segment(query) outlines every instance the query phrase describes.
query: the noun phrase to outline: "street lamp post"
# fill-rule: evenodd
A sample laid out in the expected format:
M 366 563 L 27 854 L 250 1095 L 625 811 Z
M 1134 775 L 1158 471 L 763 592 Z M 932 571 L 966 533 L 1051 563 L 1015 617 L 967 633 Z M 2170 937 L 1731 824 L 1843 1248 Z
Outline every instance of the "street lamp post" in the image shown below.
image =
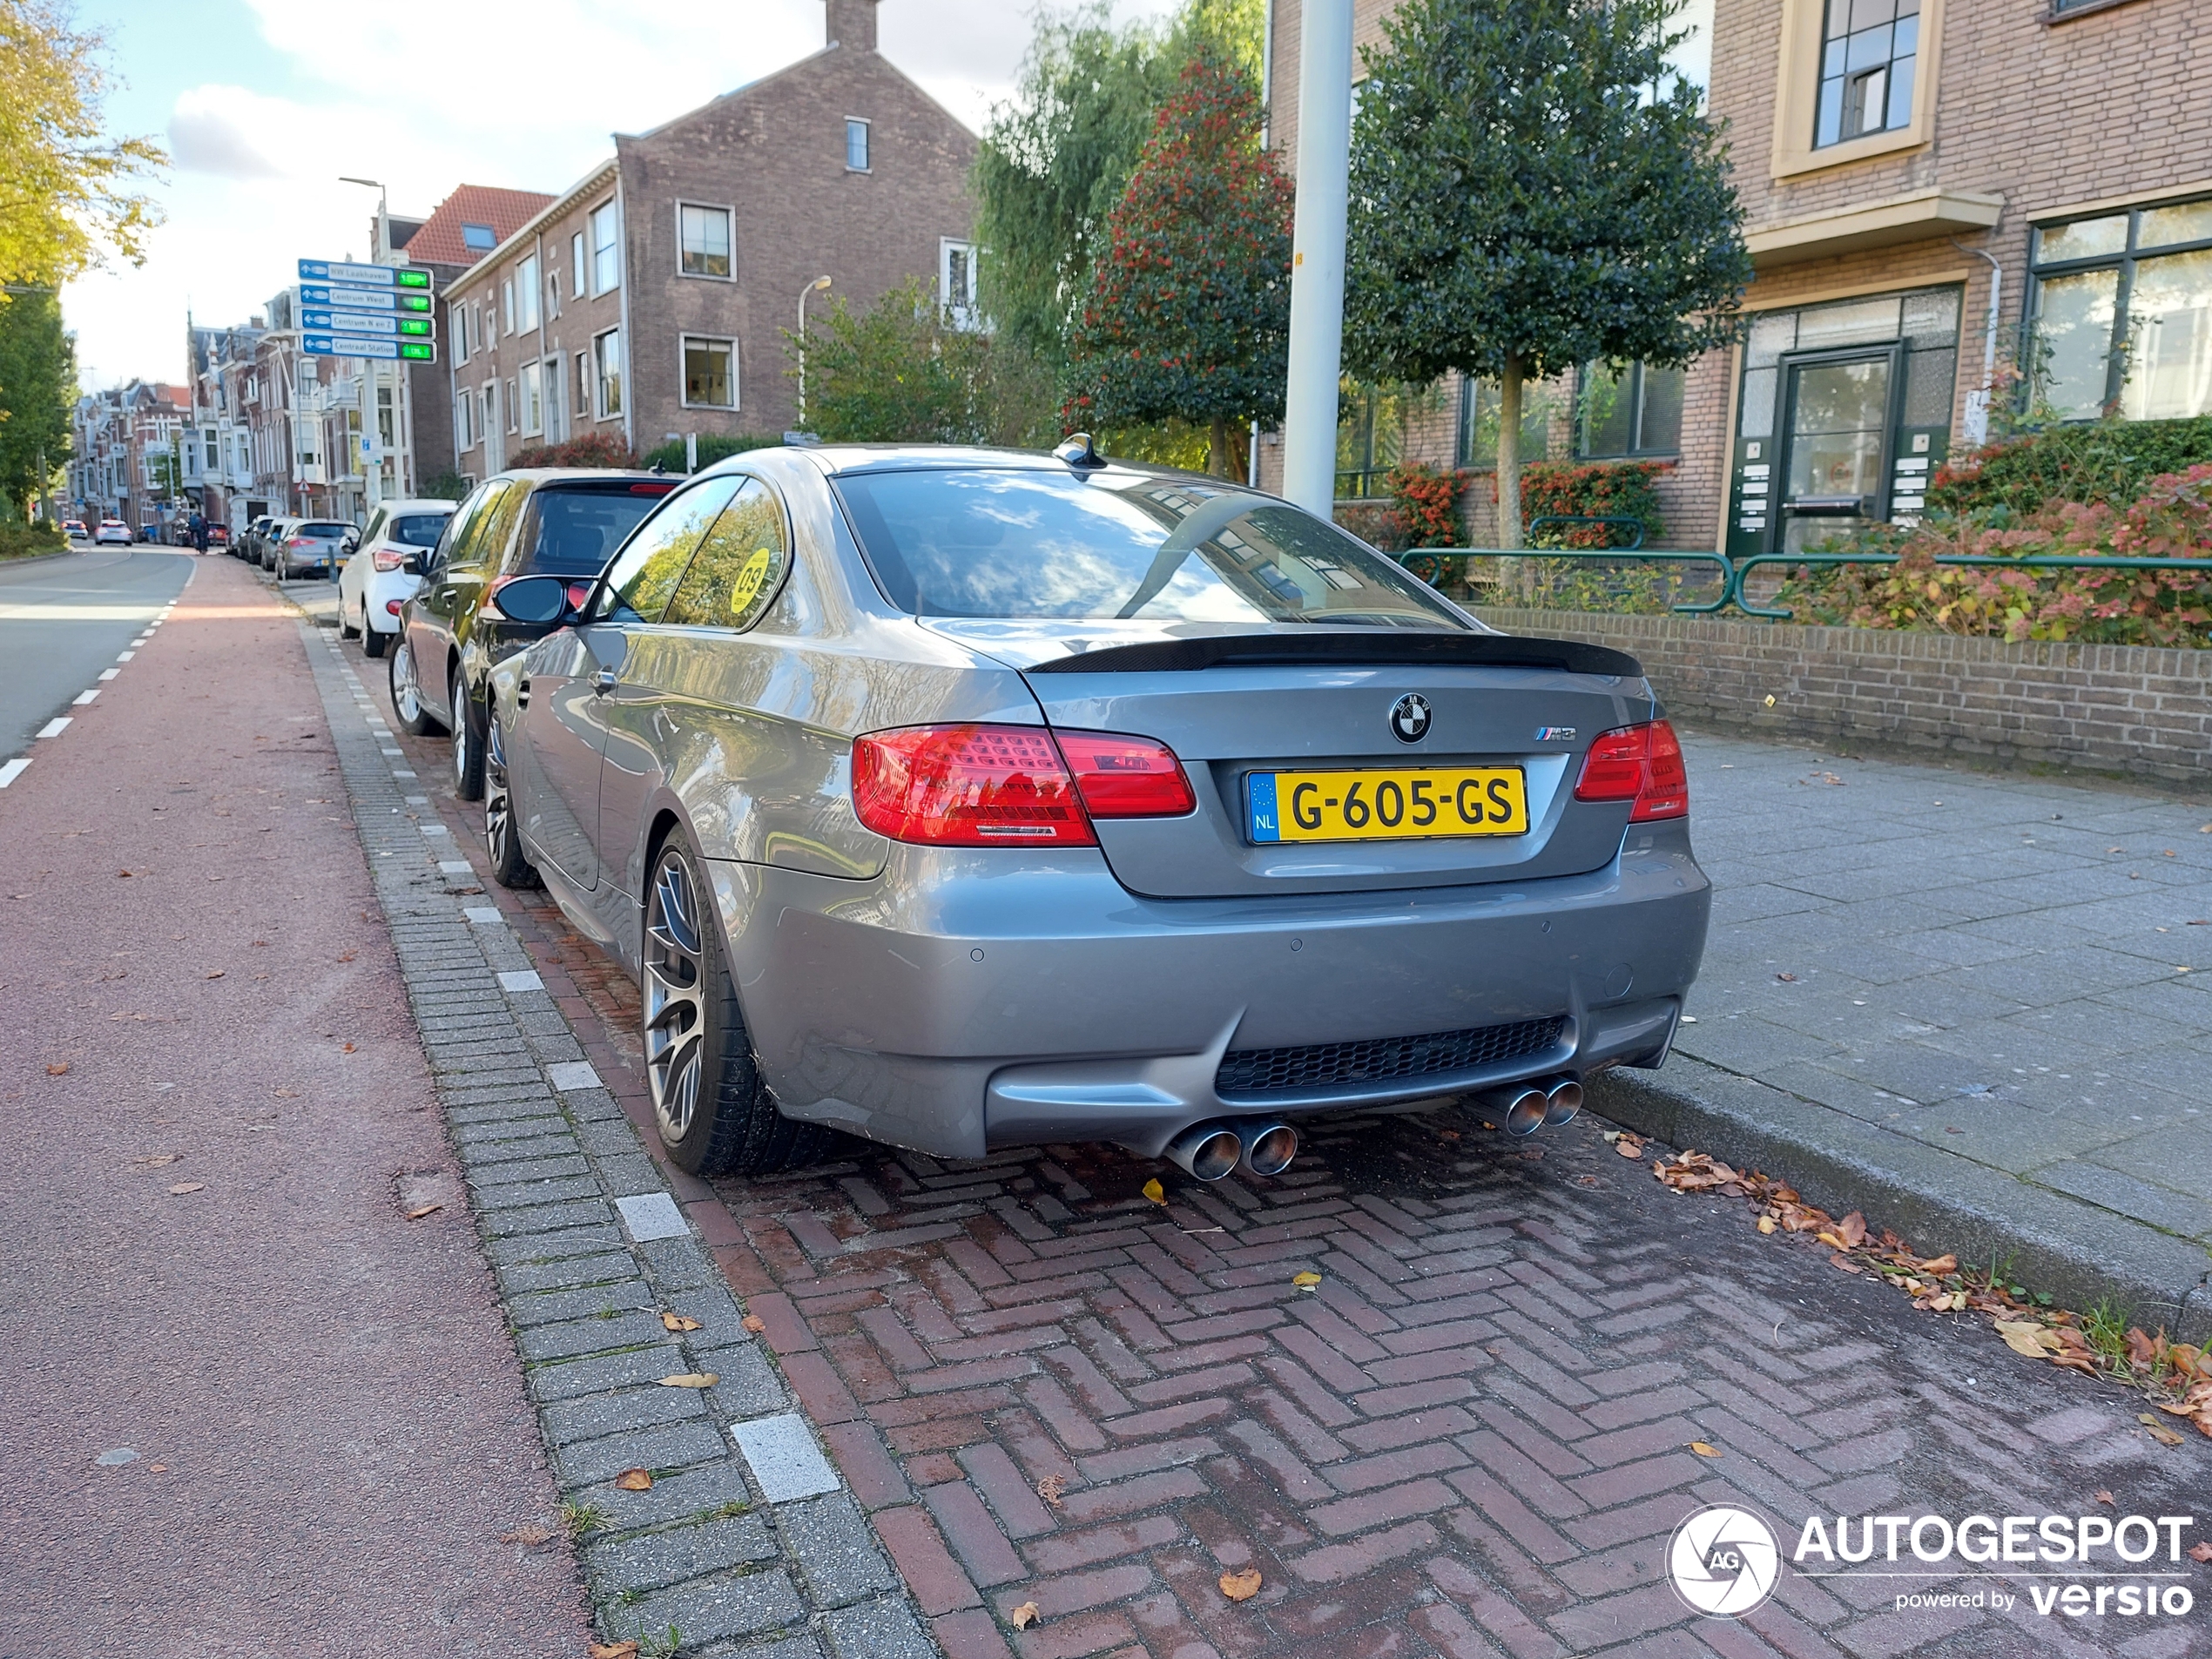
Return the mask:
M 1325 520 L 1332 513 L 1345 273 L 1352 45 L 1352 0 L 1307 0 L 1302 10 L 1297 172 L 1284 450 L 1284 496 Z
M 799 333 L 798 396 L 798 428 L 804 432 L 806 423 L 806 308 L 808 295 L 814 292 L 828 290 L 832 284 L 831 276 L 825 274 L 816 278 L 801 291 L 798 304 Z

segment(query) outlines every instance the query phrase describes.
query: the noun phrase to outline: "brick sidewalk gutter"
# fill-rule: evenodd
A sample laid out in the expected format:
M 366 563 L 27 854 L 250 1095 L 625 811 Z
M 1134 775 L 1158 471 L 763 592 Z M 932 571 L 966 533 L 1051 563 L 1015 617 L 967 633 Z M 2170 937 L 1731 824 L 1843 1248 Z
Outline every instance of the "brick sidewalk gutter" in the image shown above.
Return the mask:
M 1243 1659 L 1615 1656 L 2128 1655 L 2158 1659 L 2212 1650 L 2204 1622 L 2037 1618 L 2023 1594 L 2006 1609 L 1896 1608 L 1894 1583 L 1788 1576 L 1773 1601 L 1739 1623 L 1692 1618 L 1665 1582 L 1669 1533 L 1703 1503 L 1747 1504 L 1791 1539 L 1805 1514 L 2101 1512 L 2092 1494 L 2110 1488 L 2121 1513 L 2187 1514 L 2212 1477 L 2212 1441 L 2162 1448 L 2134 1420 L 2141 1401 L 2011 1357 L 1987 1330 L 1909 1312 L 1901 1297 L 1751 1232 L 1745 1209 L 1673 1195 L 1608 1148 L 1591 1118 L 1511 1150 L 1467 1113 L 1325 1124 L 1286 1179 L 1202 1184 L 1109 1146 L 1034 1148 L 959 1165 L 853 1143 L 844 1158 L 776 1182 L 705 1184 L 661 1172 L 711 1258 L 763 1325 L 768 1350 L 950 1659 Z M 651 1155 L 634 986 L 538 893 L 489 893 Z M 447 797 L 443 740 L 401 739 L 438 822 L 481 868 L 480 812 Z M 1251 1567 L 1264 1575 L 1258 1598 L 1231 1604 L 1217 1578 Z M 2212 1603 L 2212 1575 L 2182 1562 L 2202 1603 Z M 1166 1205 L 1139 1190 L 1157 1175 Z
M 598 1627 L 610 1640 L 637 1637 L 649 1652 L 758 1654 L 767 1659 L 922 1659 L 938 1651 L 773 1362 L 741 1324 L 744 1314 L 496 905 L 482 892 L 373 698 L 333 637 L 301 623 L 338 758 L 486 1253 L 494 1267 L 559 1485 L 577 1532 Z M 624 1490 L 614 1478 L 635 1467 L 652 1473 L 649 1491 Z M 713 1374 L 711 1386 L 665 1386 L 663 1379 Z M 681 1335 L 667 1328 L 664 1313 L 697 1325 Z

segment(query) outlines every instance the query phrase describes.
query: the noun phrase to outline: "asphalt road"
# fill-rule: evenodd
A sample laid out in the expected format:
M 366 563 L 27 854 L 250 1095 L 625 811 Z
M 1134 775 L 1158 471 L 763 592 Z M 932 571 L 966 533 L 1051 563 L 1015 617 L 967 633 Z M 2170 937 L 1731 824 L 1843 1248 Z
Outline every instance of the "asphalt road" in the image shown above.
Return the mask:
M 113 665 L 154 614 L 180 594 L 191 573 L 194 555 L 146 549 L 106 548 L 0 569 L 0 765 L 26 753 L 37 732 L 57 715 L 70 715 L 74 698 L 99 686 L 101 671 Z
M 584 1609 L 535 1419 L 444 1142 L 435 1097 L 308 669 L 296 616 L 230 560 L 207 559 L 152 641 L 0 796 L 0 1655 L 98 1659 L 347 1659 L 368 1653 L 532 1659 L 582 1652 Z M 173 593 L 186 567 L 176 556 L 133 554 L 123 569 L 154 571 Z

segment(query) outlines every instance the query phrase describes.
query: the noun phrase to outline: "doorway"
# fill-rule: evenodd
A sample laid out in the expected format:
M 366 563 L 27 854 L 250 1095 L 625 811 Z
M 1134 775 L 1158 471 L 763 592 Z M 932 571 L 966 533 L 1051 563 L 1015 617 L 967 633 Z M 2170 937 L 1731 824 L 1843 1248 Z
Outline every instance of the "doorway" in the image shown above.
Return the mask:
M 1788 363 L 1781 495 L 1782 550 L 1796 552 L 1886 516 L 1887 447 L 1895 420 L 1894 404 L 1898 379 L 1898 353 L 1894 348 L 1796 360 Z

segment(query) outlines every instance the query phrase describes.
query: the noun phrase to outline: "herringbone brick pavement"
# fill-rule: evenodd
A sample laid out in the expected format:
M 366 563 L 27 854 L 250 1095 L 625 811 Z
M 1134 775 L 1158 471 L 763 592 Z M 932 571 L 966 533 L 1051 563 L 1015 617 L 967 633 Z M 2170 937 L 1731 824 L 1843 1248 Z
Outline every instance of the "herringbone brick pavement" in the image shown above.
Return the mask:
M 672 1181 L 953 1659 L 1446 1656 L 1825 1656 L 2212 1653 L 2212 1571 L 2189 1568 L 2200 1608 L 2184 1620 L 2038 1617 L 2015 1580 L 2010 1609 L 1895 1610 L 1898 1592 L 1964 1585 L 1785 1575 L 1775 1598 L 1742 1622 L 1693 1618 L 1667 1584 L 1661 1559 L 1672 1528 L 1705 1503 L 1739 1503 L 1767 1515 L 1788 1549 L 1807 1514 L 2097 1513 L 2096 1491 L 2114 1494 L 2113 1514 L 2185 1514 L 2212 1507 L 2212 1442 L 2161 1448 L 2134 1423 L 2138 1400 L 2009 1355 L 1983 1325 L 1911 1312 L 1896 1291 L 1833 1271 L 1822 1253 L 1757 1237 L 1741 1204 L 1671 1193 L 1605 1143 L 1592 1120 L 1517 1143 L 1458 1109 L 1320 1124 L 1285 1177 L 1206 1184 L 1107 1146 L 1035 1148 L 961 1165 L 854 1143 L 844 1160 L 772 1183 Z M 637 1056 L 636 990 L 539 895 L 494 888 L 597 1067 L 656 1147 Z M 1223 1595 L 1219 1575 L 1253 1567 L 1264 1587 L 1241 1605 Z M 482 864 L 476 823 L 439 794 L 457 840 Z M 433 778 L 438 747 L 408 743 Z

